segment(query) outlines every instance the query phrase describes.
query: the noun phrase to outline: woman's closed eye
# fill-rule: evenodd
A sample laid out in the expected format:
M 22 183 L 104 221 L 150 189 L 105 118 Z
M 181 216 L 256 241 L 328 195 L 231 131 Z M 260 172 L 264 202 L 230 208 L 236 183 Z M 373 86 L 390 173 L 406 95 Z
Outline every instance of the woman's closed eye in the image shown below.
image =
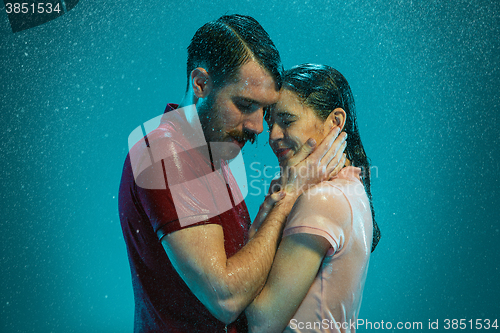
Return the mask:
M 276 116 L 275 121 L 283 128 L 287 128 L 297 120 L 297 117 L 293 114 L 291 114 L 287 112 L 280 112 L 276 114 Z
M 282 121 L 281 119 L 281 124 L 282 124 L 284 128 L 289 127 L 293 122 L 294 124 L 295 120 L 283 119 Z
M 284 115 L 279 115 L 276 120 L 277 123 L 283 128 L 287 128 L 291 125 L 297 120 L 296 117 L 293 116 L 288 114 L 282 114 Z

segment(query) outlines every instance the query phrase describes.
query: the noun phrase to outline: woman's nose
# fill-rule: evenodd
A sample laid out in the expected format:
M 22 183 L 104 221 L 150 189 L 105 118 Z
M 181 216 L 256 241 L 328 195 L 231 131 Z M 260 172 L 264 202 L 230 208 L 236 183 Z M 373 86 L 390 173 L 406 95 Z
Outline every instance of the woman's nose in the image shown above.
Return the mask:
M 281 127 L 276 124 L 273 124 L 271 127 L 269 137 L 269 139 L 274 141 L 280 139 L 282 139 L 284 135 L 282 130 Z

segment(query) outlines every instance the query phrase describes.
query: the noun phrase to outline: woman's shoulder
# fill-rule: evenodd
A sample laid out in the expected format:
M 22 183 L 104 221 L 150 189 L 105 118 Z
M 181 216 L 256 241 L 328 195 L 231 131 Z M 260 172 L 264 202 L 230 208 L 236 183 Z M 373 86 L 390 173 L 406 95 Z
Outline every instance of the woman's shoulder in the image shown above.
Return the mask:
M 303 192 L 297 200 L 290 214 L 290 220 L 297 220 L 306 221 L 317 220 L 324 224 L 335 224 L 339 226 L 345 226 L 350 224 L 351 216 L 351 212 L 350 205 L 342 190 L 326 181 L 314 186 Z
M 347 166 L 342 169 L 339 174 L 329 180 L 320 183 L 311 187 L 302 193 L 299 199 L 302 205 L 315 206 L 316 208 L 320 208 L 328 210 L 335 207 L 332 206 L 338 205 L 343 206 L 344 204 L 348 204 L 348 197 L 345 192 L 350 192 L 350 188 L 355 188 L 360 186 L 364 189 L 363 185 L 360 178 L 361 169 L 353 166 Z

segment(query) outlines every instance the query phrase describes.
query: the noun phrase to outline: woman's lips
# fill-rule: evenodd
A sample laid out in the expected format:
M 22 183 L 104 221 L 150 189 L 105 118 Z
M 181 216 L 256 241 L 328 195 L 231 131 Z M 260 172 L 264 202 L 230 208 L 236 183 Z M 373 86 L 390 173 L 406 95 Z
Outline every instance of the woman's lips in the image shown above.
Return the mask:
M 291 150 L 290 148 L 280 148 L 275 151 L 275 155 L 276 155 L 278 159 L 281 159 L 285 157 Z

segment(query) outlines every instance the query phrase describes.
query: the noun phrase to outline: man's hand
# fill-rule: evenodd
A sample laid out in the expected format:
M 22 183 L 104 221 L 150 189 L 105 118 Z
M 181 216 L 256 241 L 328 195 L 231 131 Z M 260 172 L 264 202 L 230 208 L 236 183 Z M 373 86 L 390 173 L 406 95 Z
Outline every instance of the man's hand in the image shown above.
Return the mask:
M 270 185 L 268 194 L 259 209 L 259 211 L 250 229 L 249 234 L 250 238 L 253 236 L 274 206 L 274 204 L 284 198 L 287 192 L 290 193 L 295 197 L 310 186 L 312 186 L 337 175 L 344 166 L 346 158 L 345 154 L 343 153 L 346 146 L 346 132 L 339 135 L 339 128 L 334 126 L 318 147 L 314 149 L 316 145 L 314 140 L 309 139 L 287 163 L 283 168 L 281 178 L 273 180 Z
M 344 166 L 346 159 L 344 152 L 346 145 L 347 134 L 343 132 L 339 135 L 340 130 L 337 126 L 332 128 L 328 134 L 318 146 L 314 149 L 316 145 L 315 140 L 309 139 L 289 161 L 283 167 L 281 178 L 280 180 L 282 185 L 287 192 L 302 192 L 308 188 L 332 177 L 338 174 Z

